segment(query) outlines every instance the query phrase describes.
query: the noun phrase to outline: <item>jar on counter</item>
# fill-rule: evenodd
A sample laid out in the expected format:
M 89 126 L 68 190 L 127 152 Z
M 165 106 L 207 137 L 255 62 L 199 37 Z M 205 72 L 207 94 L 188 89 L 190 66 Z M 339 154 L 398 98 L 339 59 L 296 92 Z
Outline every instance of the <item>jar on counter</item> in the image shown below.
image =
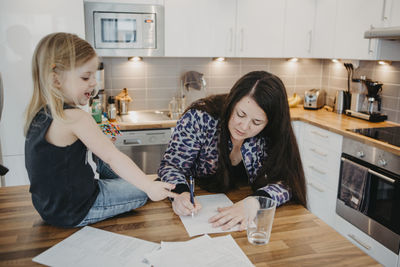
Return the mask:
M 108 111 L 107 109 L 108 120 L 111 122 L 116 122 L 117 110 L 115 106 L 115 98 L 112 96 L 111 95 L 108 99 Z

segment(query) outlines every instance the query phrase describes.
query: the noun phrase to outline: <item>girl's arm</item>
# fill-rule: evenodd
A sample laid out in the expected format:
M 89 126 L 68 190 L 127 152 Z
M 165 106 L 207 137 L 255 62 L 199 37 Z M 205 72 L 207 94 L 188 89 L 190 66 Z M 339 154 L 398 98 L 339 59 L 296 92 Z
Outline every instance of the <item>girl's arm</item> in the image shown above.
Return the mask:
M 147 177 L 139 167 L 127 156 L 118 150 L 113 144 L 102 132 L 91 116 L 91 115 L 84 111 L 76 109 L 65 110 L 66 117 L 73 122 L 71 123 L 67 123 L 72 133 L 79 139 L 95 154 L 103 161 L 110 165 L 114 172 L 121 177 L 148 194 L 149 198 L 156 201 L 163 199 L 166 197 L 174 197 L 175 193 L 168 191 L 175 187 L 174 185 L 161 182 L 155 182 L 147 178 Z

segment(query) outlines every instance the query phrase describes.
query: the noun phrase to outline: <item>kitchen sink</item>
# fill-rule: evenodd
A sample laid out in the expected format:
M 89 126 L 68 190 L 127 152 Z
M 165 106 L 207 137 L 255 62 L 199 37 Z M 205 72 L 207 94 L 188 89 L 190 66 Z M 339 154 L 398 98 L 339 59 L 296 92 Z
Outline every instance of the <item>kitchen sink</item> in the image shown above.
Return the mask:
M 172 119 L 169 116 L 169 111 L 167 110 L 144 110 L 142 111 L 129 111 L 128 114 L 119 116 L 119 121 L 125 123 L 149 123 L 153 122 L 168 121 Z

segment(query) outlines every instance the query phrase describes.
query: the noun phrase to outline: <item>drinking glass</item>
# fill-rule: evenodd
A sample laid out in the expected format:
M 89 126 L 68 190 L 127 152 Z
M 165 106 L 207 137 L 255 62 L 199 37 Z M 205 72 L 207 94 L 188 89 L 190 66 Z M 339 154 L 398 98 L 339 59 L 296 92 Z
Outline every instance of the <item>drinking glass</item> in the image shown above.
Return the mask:
M 263 245 L 268 243 L 270 238 L 273 221 L 276 208 L 276 202 L 272 199 L 267 197 L 259 196 L 255 196 L 253 197 L 248 197 L 246 200 L 246 211 L 248 212 L 248 216 L 249 220 L 247 228 L 247 234 L 248 240 L 251 244 L 258 245 Z

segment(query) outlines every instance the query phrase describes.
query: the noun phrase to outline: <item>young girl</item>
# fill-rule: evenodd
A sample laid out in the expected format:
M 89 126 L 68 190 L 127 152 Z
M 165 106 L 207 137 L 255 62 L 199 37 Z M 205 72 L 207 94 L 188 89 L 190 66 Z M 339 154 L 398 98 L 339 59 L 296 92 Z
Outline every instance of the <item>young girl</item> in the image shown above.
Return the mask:
M 79 105 L 86 105 L 89 99 L 94 93 L 96 84 L 95 75 L 98 65 L 98 59 L 94 50 L 89 43 L 75 35 L 67 33 L 54 33 L 46 36 L 40 41 L 35 50 L 32 61 L 32 71 L 34 86 L 33 96 L 27 110 L 27 116 L 24 130 L 26 135 L 25 152 L 25 161 L 31 185 L 30 190 L 34 206 L 45 222 L 53 225 L 65 227 L 84 226 L 126 212 L 144 205 L 148 197 L 155 201 L 176 195 L 170 192 L 174 185 L 150 180 L 126 155 L 117 150 L 110 140 L 103 134 L 90 114 L 78 108 Z M 95 179 L 97 175 L 91 152 L 96 155 L 97 169 L 101 179 Z

